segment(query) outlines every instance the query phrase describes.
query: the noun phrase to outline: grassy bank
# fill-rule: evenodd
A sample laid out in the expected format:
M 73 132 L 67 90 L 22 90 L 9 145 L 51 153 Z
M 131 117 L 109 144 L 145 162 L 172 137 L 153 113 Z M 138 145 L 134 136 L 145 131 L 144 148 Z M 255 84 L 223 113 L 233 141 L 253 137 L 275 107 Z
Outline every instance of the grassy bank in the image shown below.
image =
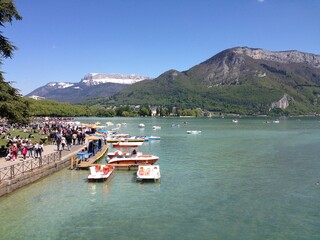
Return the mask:
M 29 137 L 30 133 L 31 132 L 24 132 L 23 130 L 17 129 L 11 129 L 8 131 L 11 135 L 10 139 L 11 138 L 13 138 L 15 136 L 20 136 L 21 139 L 25 139 Z M 49 143 L 47 141 L 47 136 L 45 135 L 40 135 L 37 133 L 33 133 L 33 131 L 32 130 L 32 135 L 33 137 L 29 139 L 33 142 L 32 143 L 38 142 L 41 140 L 43 140 L 45 145 Z M 8 138 L 7 140 L 6 135 L 1 135 L 0 140 L 0 147 L 4 146 L 6 149 L 7 142 L 8 144 Z

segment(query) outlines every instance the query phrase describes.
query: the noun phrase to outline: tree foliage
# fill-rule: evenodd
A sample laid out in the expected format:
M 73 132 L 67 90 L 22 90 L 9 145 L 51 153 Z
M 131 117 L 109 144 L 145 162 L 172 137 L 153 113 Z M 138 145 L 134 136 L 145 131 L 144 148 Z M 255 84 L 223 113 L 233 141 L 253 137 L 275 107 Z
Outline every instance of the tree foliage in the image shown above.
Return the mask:
M 107 117 L 112 116 L 112 113 L 108 111 L 102 107 L 91 107 L 83 105 L 73 105 L 69 103 L 58 102 L 51 100 L 35 100 L 29 98 L 25 100 L 28 102 L 31 116 L 39 116 L 62 117 L 69 117 L 88 116 L 92 116 Z
M 11 122 L 17 122 L 24 123 L 28 122 L 28 104 L 26 100 L 21 97 L 17 89 L 13 88 L 9 83 L 5 81 L 2 70 L 0 73 L 0 117 L 7 118 Z M 21 20 L 22 18 L 19 14 L 12 0 L 0 0 L 0 29 L 0 64 L 1 66 L 4 58 L 12 58 L 13 52 L 16 48 L 2 33 L 2 28 L 4 28 L 6 23 L 10 23 L 11 24 L 13 20 Z
M 151 111 L 149 107 L 145 106 L 144 106 L 140 108 L 139 113 L 140 116 L 151 116 Z
M 22 19 L 17 10 L 13 1 L 11 0 L 1 0 L 0 3 L 0 26 L 1 28 L 5 27 L 5 23 L 12 23 L 13 19 L 20 20 Z M 0 53 L 1 57 L 0 59 L 0 63 L 2 63 L 2 58 L 11 58 L 13 54 L 13 52 L 16 48 L 7 38 L 2 35 L 2 31 L 0 29 Z

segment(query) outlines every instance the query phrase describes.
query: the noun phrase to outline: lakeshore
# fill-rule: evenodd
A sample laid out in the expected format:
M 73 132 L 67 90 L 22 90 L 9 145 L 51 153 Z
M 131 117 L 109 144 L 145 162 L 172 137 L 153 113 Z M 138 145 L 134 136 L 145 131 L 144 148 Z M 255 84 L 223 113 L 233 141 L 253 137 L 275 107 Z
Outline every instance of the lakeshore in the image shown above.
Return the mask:
M 9 194 L 50 175 L 65 168 L 70 165 L 70 161 L 73 159 L 76 159 L 77 153 L 84 147 L 80 145 L 74 146 L 72 150 L 68 151 L 57 151 L 55 146 L 49 145 L 44 146 L 44 152 L 43 157 L 39 158 L 28 158 L 24 159 L 21 155 L 14 161 L 9 160 L 9 161 L 4 158 L 0 158 L 0 197 L 4 195 Z

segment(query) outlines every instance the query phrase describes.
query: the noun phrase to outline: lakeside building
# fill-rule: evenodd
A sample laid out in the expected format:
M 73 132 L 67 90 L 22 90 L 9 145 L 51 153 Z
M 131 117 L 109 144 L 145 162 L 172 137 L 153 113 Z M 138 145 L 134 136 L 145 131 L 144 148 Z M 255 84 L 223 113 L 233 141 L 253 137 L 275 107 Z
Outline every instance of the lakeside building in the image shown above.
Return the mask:
M 36 100 L 42 100 L 46 98 L 44 97 L 34 95 L 28 97 Z

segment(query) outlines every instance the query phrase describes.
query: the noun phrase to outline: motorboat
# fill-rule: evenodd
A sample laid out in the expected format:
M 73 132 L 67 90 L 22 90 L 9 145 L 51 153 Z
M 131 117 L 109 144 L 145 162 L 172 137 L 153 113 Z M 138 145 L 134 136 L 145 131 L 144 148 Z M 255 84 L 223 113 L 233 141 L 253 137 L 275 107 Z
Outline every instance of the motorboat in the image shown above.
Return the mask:
M 115 154 L 108 154 L 109 160 L 108 159 L 108 164 L 126 164 L 130 165 L 143 164 L 149 164 L 151 165 L 155 163 L 159 158 L 158 156 L 142 154 L 141 152 L 137 152 L 136 154 L 128 153 L 124 153 L 120 151 L 117 151 L 113 153 Z
M 185 132 L 187 132 L 187 134 L 200 134 L 203 132 L 199 130 L 189 130 Z
M 113 148 L 117 148 L 132 147 L 138 147 L 142 145 L 144 143 L 142 142 L 124 142 L 118 141 L 120 142 L 114 143 L 112 144 Z
M 161 126 L 152 126 L 153 131 L 154 130 L 158 130 L 161 129 Z
M 160 169 L 159 165 L 140 165 L 138 166 L 137 175 L 137 180 L 140 181 L 145 180 L 149 180 L 160 181 L 161 176 L 160 173 Z
M 106 181 L 110 178 L 114 171 L 115 167 L 110 165 L 94 165 L 96 166 L 92 166 L 88 169 L 90 169 L 90 174 L 87 179 L 88 179 L 88 182 Z
M 233 119 L 232 122 L 234 123 L 238 123 L 238 119 Z
M 119 164 L 133 165 L 142 164 L 148 165 L 149 164 L 154 164 L 159 158 L 160 157 L 148 154 L 143 154 L 142 152 L 138 151 L 140 146 L 144 143 L 142 142 L 118 142 L 120 143 L 113 144 L 113 146 L 116 150 L 113 152 L 108 152 L 107 156 L 107 160 L 108 164 L 118 165 Z
M 151 140 L 160 140 L 161 139 L 160 136 L 149 136 L 148 139 Z
M 141 152 L 137 152 L 137 148 L 133 148 L 133 150 L 129 147 L 125 147 L 121 149 L 123 150 L 118 150 L 114 152 L 111 152 L 107 154 L 108 158 L 107 162 L 109 163 L 107 164 L 124 164 L 131 165 L 144 164 L 148 165 L 149 164 L 151 165 L 155 163 L 159 158 L 158 156 L 148 154 L 144 154 Z
M 139 141 L 144 142 L 149 141 L 148 137 L 146 136 L 131 136 L 127 138 L 128 141 L 135 142 L 136 139 L 136 142 L 141 142 Z
M 109 143 L 126 142 L 144 142 L 145 140 L 144 138 L 140 137 L 133 136 L 129 136 L 129 134 L 112 134 L 107 136 L 107 142 Z
M 114 132 L 111 134 L 107 135 L 107 142 L 112 143 L 118 142 L 120 141 L 124 141 L 128 138 L 129 134 L 115 134 Z
M 137 126 L 140 128 L 145 128 L 145 124 L 141 123 Z
M 273 123 L 277 123 L 281 122 L 277 119 L 273 121 Z

